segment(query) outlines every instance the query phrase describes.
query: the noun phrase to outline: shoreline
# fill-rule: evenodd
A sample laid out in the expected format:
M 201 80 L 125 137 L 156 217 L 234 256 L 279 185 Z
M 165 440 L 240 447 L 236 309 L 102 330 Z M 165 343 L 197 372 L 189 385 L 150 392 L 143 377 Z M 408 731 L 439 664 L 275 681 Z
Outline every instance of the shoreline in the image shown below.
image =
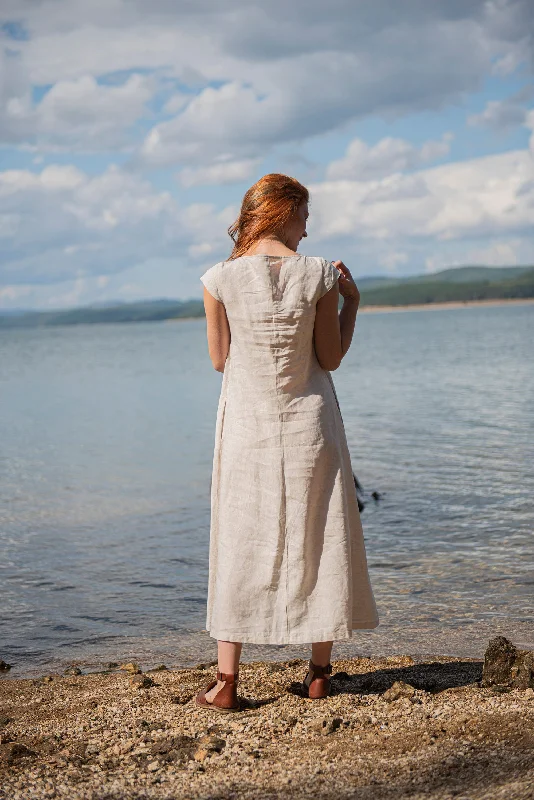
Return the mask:
M 527 305 L 534 304 L 534 298 L 504 298 L 502 299 L 495 299 L 468 301 L 454 301 L 418 304 L 406 304 L 397 306 L 389 305 L 360 305 L 357 313 L 385 313 L 407 311 L 434 310 L 452 309 L 483 306 L 522 305 Z M 177 322 L 198 319 L 205 319 L 205 315 L 197 315 L 193 316 L 169 318 L 162 320 L 164 322 Z
M 388 312 L 401 311 L 454 309 L 459 308 L 483 306 L 517 305 L 534 304 L 534 298 L 510 298 L 508 299 L 494 299 L 470 301 L 455 301 L 434 303 L 416 304 L 393 306 L 377 306 L 362 306 L 358 308 L 358 313 Z
M 38 678 L 0 680 L 0 799 L 66 797 L 70 800 L 94 800 L 98 797 L 129 798 L 162 798 L 268 800 L 277 797 L 330 799 L 349 798 L 447 800 L 454 796 L 469 796 L 470 800 L 525 800 L 534 782 L 534 690 L 483 685 L 481 659 L 435 656 L 420 660 L 408 655 L 332 659 L 332 695 L 318 702 L 304 698 L 298 688 L 307 671 L 308 659 L 300 658 L 272 662 L 260 661 L 240 664 L 238 695 L 244 699 L 239 714 L 222 714 L 196 707 L 194 697 L 215 675 L 215 661 L 184 669 L 155 668 L 144 672 L 134 663 L 95 674 L 45 674 Z

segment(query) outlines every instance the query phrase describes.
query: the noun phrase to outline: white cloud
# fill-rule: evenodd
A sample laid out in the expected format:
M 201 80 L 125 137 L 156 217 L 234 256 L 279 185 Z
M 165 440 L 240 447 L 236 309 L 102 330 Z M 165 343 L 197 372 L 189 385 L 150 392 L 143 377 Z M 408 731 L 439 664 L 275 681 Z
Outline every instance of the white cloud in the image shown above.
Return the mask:
M 469 251 L 467 257 L 467 263 L 474 264 L 482 264 L 490 266 L 512 266 L 518 263 L 518 258 L 517 254 L 520 244 L 520 240 L 514 241 L 506 241 L 496 242 L 487 247 L 474 249 Z
M 418 148 L 406 140 L 389 137 L 380 140 L 375 146 L 370 146 L 360 139 L 356 138 L 349 145 L 345 156 L 329 164 L 326 173 L 326 180 L 345 179 L 366 180 L 412 169 L 426 162 L 436 160 L 448 154 L 450 147 L 451 134 L 445 134 L 440 141 L 428 141 Z
M 408 238 L 435 238 L 443 241 L 482 236 L 493 236 L 514 231 L 531 232 L 534 221 L 534 162 L 527 151 L 516 151 L 499 155 L 442 165 L 407 175 L 396 175 L 369 181 L 344 180 L 329 181 L 311 186 L 315 234 L 321 239 L 348 236 L 384 240 L 400 240 Z
M 31 164 L 31 169 L 12 169 L 0 174 L 0 234 L 3 256 L 0 267 L 5 303 L 20 288 L 33 286 L 25 301 L 55 300 L 101 292 L 143 294 L 142 265 L 161 259 L 161 286 L 175 264 L 183 268 L 184 286 L 193 291 L 196 278 L 186 268 L 226 257 L 231 245 L 226 230 L 237 214 L 239 197 L 217 188 L 209 199 L 230 195 L 222 210 L 213 202 L 182 206 L 171 191 L 190 187 L 196 199 L 208 196 L 201 188 L 251 181 L 264 163 L 273 171 L 293 170 L 304 181 L 313 180 L 310 233 L 305 249 L 346 245 L 370 267 L 393 271 L 440 257 L 464 260 L 470 253 L 485 252 L 489 259 L 514 255 L 519 263 L 530 252 L 524 242 L 532 237 L 534 177 L 528 151 L 429 167 L 449 153 L 449 136 L 420 145 L 391 136 L 371 146 L 356 138 L 343 158 L 331 162 L 321 183 L 323 135 L 353 131 L 355 121 L 377 119 L 395 124 L 400 117 L 441 111 L 469 101 L 469 94 L 483 89 L 487 76 L 531 75 L 531 41 L 534 19 L 531 0 L 414 0 L 340 1 L 334 9 L 316 0 L 260 1 L 162 0 L 3 0 L 0 21 L 18 20 L 28 35 L 16 41 L 0 31 L 0 140 L 20 149 L 13 164 Z M 470 116 L 470 124 L 505 129 L 521 123 L 531 130 L 530 153 L 534 156 L 534 112 L 523 112 L 531 97 L 519 92 L 504 101 L 491 101 L 479 114 Z M 113 152 L 129 154 L 124 168 L 100 166 L 113 158 Z M 62 154 L 97 154 L 69 166 Z M 154 185 L 140 176 L 154 169 Z M 157 279 L 147 270 L 145 290 Z M 52 152 L 60 163 L 47 166 Z
M 530 110 L 527 114 L 525 122 L 525 125 L 532 133 L 529 140 L 529 147 L 531 156 L 534 158 L 534 110 Z
M 176 114 L 182 111 L 190 101 L 192 98 L 191 94 L 188 94 L 180 92 L 175 92 L 166 102 L 163 108 L 163 113 L 170 115 Z
M 19 97 L 12 97 L 5 103 L 5 112 L 0 132 L 5 143 L 15 139 L 40 150 L 56 150 L 68 148 L 75 151 L 97 151 L 123 148 L 129 143 L 126 134 L 129 128 L 143 116 L 145 108 L 155 89 L 155 79 L 133 74 L 121 85 L 100 85 L 92 75 L 86 75 L 74 80 L 60 80 L 50 88 L 38 104 L 33 104 L 27 93 Z
M 398 273 L 398 266 L 409 262 L 409 255 L 405 252 L 399 252 L 390 250 L 378 258 L 378 262 L 386 269 L 386 272 L 393 275 Z
M 531 57 L 526 44 L 532 32 L 531 0 L 469 0 L 438 0 L 422 5 L 420 0 L 382 0 L 362 5 L 343 1 L 334 14 L 324 3 L 295 0 L 290 8 L 279 0 L 267 4 L 230 0 L 222 5 L 211 0 L 199 0 L 194 5 L 177 0 L 112 0 L 108 2 L 5 0 L 0 19 L 18 19 L 29 31 L 28 41 L 7 41 L 16 58 L 9 59 L 4 100 L 3 139 L 55 147 L 124 148 L 124 130 L 144 113 L 144 104 L 153 91 L 144 73 L 149 70 L 162 91 L 172 90 L 163 105 L 163 113 L 177 115 L 171 121 L 155 123 L 140 149 L 140 163 L 151 165 L 211 166 L 221 154 L 235 161 L 261 157 L 275 144 L 295 142 L 339 128 L 347 122 L 373 114 L 391 118 L 396 115 L 443 108 L 446 104 L 463 100 L 466 92 L 477 90 L 492 67 L 513 53 L 516 67 Z M 97 78 L 132 71 L 144 74 L 129 77 L 123 86 L 101 86 Z M 30 85 L 52 85 L 38 112 L 31 102 Z M 198 92 L 190 102 L 181 88 L 171 86 L 173 80 Z
M 525 123 L 527 113 L 524 107 L 515 102 L 505 101 L 489 101 L 482 113 L 471 115 L 467 118 L 469 126 L 484 126 L 495 129 L 500 131 L 519 126 Z
M 262 159 L 245 159 L 240 161 L 221 161 L 212 165 L 207 167 L 189 168 L 185 168 L 181 170 L 177 177 L 181 185 L 186 188 L 203 184 L 212 185 L 221 185 L 234 183 L 249 179 L 256 169 L 258 169 Z
M 472 247 L 469 242 L 457 243 L 464 246 L 456 247 L 453 251 L 436 252 L 436 247 L 432 248 L 434 252 L 425 258 L 424 267 L 426 272 L 433 273 L 449 267 L 456 267 L 468 265 L 477 265 L 493 267 L 505 267 L 517 265 L 530 265 L 534 263 L 534 241 L 530 238 L 522 237 L 508 238 L 504 237 L 484 244 L 481 239 L 479 246 Z
M 93 178 L 72 166 L 52 166 L 36 173 L 18 169 L 0 173 L 0 226 L 4 256 L 0 269 L 0 279 L 6 286 L 48 284 L 80 279 L 97 281 L 154 258 L 175 258 L 178 264 L 190 261 L 207 264 L 227 255 L 231 245 L 226 231 L 239 209 L 231 205 L 219 211 L 213 203 L 196 203 L 181 208 L 168 192 L 156 191 L 148 181 L 114 167 Z M 414 246 L 435 250 L 435 243 L 465 242 L 464 255 L 473 250 L 472 241 L 486 238 L 503 261 L 512 251 L 497 246 L 499 242 L 530 235 L 534 224 L 534 161 L 526 150 L 498 155 L 365 181 L 350 180 L 328 181 L 311 185 L 311 219 L 310 234 L 317 249 L 348 239 L 363 252 L 366 246 L 376 263 L 391 271 L 410 261 Z M 86 291 L 81 282 L 68 288 L 69 292 Z
M 86 180 L 86 175 L 73 165 L 50 165 L 38 173 L 31 172 L 27 170 L 8 170 L 0 173 L 0 197 L 17 194 L 26 190 L 39 190 L 45 189 L 51 191 L 72 189 L 79 186 Z
M 0 264 L 0 284 L 51 284 L 69 280 L 78 274 L 80 278 L 113 274 L 157 256 L 183 258 L 181 254 L 188 246 L 204 243 L 207 232 L 215 247 L 221 246 L 236 209 L 228 208 L 218 211 L 210 204 L 199 204 L 183 209 L 168 192 L 156 191 L 148 181 L 111 165 L 104 173 L 93 177 L 72 166 L 52 165 L 37 173 L 26 170 L 0 171 L 0 231 L 3 243 L 3 258 Z

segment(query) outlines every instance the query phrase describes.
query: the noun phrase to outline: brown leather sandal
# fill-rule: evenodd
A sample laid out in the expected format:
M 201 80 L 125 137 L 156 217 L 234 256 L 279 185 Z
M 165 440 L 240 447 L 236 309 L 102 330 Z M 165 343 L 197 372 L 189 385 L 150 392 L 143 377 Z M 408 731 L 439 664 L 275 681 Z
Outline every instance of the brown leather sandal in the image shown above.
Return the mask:
M 222 673 L 217 670 L 217 675 L 216 680 L 211 681 L 195 698 L 195 704 L 203 708 L 208 708 L 221 713 L 229 713 L 236 712 L 241 710 L 241 705 L 237 693 L 237 684 L 239 672 L 235 673 Z M 206 699 L 206 694 L 217 685 L 218 680 L 226 683 L 215 696 L 211 702 Z
M 321 699 L 329 696 L 331 689 L 331 682 L 329 676 L 332 672 L 332 666 L 330 663 L 324 667 L 316 666 L 310 658 L 308 674 L 302 684 L 302 694 L 310 699 Z M 308 677 L 310 679 L 308 684 Z

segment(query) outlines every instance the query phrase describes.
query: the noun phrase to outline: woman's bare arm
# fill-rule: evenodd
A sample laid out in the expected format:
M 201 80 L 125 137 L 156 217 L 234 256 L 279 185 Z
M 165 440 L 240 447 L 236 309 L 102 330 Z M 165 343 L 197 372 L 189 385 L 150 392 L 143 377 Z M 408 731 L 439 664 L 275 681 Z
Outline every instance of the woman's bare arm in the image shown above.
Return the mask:
M 314 329 L 314 342 L 317 358 L 322 368 L 331 371 L 336 370 L 340 365 L 343 358 L 351 346 L 360 298 L 359 292 L 348 269 L 340 260 L 333 263 L 342 274 L 332 288 L 317 302 Z M 339 313 L 339 299 L 340 291 L 343 297 L 343 306 Z
M 212 296 L 205 287 L 203 295 L 207 326 L 207 335 L 209 356 L 215 369 L 220 372 L 224 372 L 225 364 L 229 350 L 231 338 L 229 322 L 228 321 L 224 304 L 220 302 Z

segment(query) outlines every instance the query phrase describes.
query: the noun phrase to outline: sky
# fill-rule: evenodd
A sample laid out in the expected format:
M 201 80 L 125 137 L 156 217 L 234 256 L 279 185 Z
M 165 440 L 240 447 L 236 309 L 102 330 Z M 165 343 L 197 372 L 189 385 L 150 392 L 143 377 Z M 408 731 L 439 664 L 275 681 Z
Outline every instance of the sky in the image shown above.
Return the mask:
M 237 217 L 244 192 L 264 174 L 278 171 L 296 178 L 310 189 L 308 236 L 298 248 L 302 254 L 343 260 L 355 278 L 372 275 L 414 275 L 467 264 L 505 266 L 534 264 L 534 0 L 291 0 L 56 0 L 3 0 L 0 10 L 0 309 L 57 309 L 90 304 L 167 297 L 185 299 L 202 297 L 201 273 L 231 255 L 232 243 L 227 230 Z

